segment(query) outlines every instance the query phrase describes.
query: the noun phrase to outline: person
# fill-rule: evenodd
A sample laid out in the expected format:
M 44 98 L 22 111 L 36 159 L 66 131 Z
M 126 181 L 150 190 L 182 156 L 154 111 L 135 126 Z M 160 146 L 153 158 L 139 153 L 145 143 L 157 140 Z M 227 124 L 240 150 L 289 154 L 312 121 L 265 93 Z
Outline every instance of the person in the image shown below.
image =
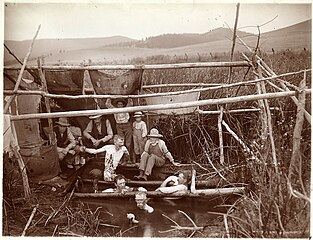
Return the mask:
M 136 160 L 140 160 L 140 157 L 144 150 L 145 143 L 147 139 L 147 127 L 146 123 L 142 120 L 143 115 L 142 112 L 135 112 L 133 118 L 134 116 L 135 120 L 133 123 L 133 138 L 134 148 L 134 152 L 136 156 Z
M 153 207 L 149 206 L 147 203 L 149 199 L 147 199 L 147 193 L 146 195 L 147 190 L 145 188 L 141 187 L 137 189 L 139 190 L 138 191 L 135 195 L 135 200 L 138 208 L 147 211 L 148 213 L 152 213 L 154 211 Z
M 163 137 L 156 128 L 152 128 L 149 135 L 147 135 L 149 138 L 146 142 L 144 149 L 144 152 L 142 153 L 140 162 L 139 166 L 140 174 L 134 178 L 138 179 L 142 179 L 146 181 L 151 174 L 153 169 L 154 165 L 159 166 L 161 166 L 165 164 L 165 157 L 167 157 L 171 163 L 175 166 L 180 166 L 180 163 L 175 162 L 173 157 L 171 153 L 169 152 L 167 147 L 164 141 L 159 138 Z
M 67 168 L 74 168 L 73 165 L 76 155 L 80 152 L 80 148 L 77 144 L 75 138 L 69 128 L 71 126 L 70 125 L 67 118 L 61 117 L 55 122 L 56 126 L 54 129 L 54 131 L 56 138 L 58 156 L 60 161 L 64 160 L 65 164 L 66 164 Z
M 132 154 L 132 126 L 130 122 L 130 117 L 129 113 L 115 113 L 114 116 L 116 123 L 116 128 L 117 134 L 124 137 L 125 141 L 125 145 L 127 149 L 131 151 L 131 156 L 133 159 Z M 118 108 L 128 107 L 133 106 L 133 101 L 131 98 L 127 100 L 127 105 L 125 100 L 123 99 L 118 99 L 116 102 L 116 106 Z M 115 108 L 112 103 L 110 99 L 108 97 L 105 104 L 107 108 Z
M 189 171 L 185 170 L 186 171 L 178 171 L 177 174 L 167 177 L 162 183 L 155 191 L 159 191 L 163 193 L 185 192 L 188 191 L 188 186 L 189 174 L 190 176 Z
M 112 181 L 115 176 L 116 176 L 115 171 L 123 156 L 128 159 L 129 157 L 129 153 L 127 149 L 124 145 L 124 139 L 123 137 L 118 135 L 114 135 L 113 139 L 114 143 L 113 145 L 106 145 L 101 148 L 97 149 L 87 148 L 83 148 L 83 151 L 92 154 L 96 154 L 100 153 L 105 152 L 105 163 L 103 175 L 104 180 L 108 181 Z M 95 181 L 94 182 L 94 188 L 96 188 L 97 181 L 100 177 L 102 175 L 101 170 L 97 169 L 93 169 L 90 173 L 93 177 Z
M 98 149 L 109 143 L 109 140 L 111 140 L 113 136 L 113 133 L 111 124 L 108 118 L 104 117 L 101 115 L 97 115 L 93 116 L 88 117 L 90 120 L 88 124 L 83 132 L 84 137 L 83 140 L 84 145 L 88 147 L 89 148 L 94 148 Z
M 125 194 L 127 192 L 133 191 L 134 189 L 130 187 L 126 186 L 126 179 L 124 175 L 120 174 L 119 174 L 114 177 L 114 182 L 115 188 L 109 188 L 102 191 L 103 192 L 112 192 Z

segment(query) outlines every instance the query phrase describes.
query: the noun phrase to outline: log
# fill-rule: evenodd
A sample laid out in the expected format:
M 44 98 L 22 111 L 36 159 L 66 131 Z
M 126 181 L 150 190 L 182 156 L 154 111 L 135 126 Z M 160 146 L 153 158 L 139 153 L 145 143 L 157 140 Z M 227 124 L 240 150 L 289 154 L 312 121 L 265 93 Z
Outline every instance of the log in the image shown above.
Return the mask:
M 164 193 L 157 191 L 147 191 L 146 193 L 148 198 L 153 198 L 174 197 L 190 197 L 192 198 L 207 197 L 222 196 L 236 194 L 240 194 L 244 192 L 245 188 L 243 187 L 235 187 L 231 188 L 224 188 L 208 189 L 196 190 L 202 192 L 192 193 L 190 191 L 184 192 L 168 193 Z M 126 198 L 135 197 L 135 195 L 139 192 L 133 191 L 135 192 L 128 192 L 124 194 L 120 193 L 74 193 L 73 197 L 84 198 Z
M 250 65 L 245 61 L 237 61 L 235 62 L 201 62 L 187 63 L 165 64 L 140 65 L 108 65 L 86 66 L 43 66 L 43 69 L 52 70 L 122 70 L 141 69 L 145 70 L 164 69 L 172 69 L 191 68 L 195 68 L 218 67 L 244 67 Z M 13 66 L 5 66 L 4 69 L 12 70 L 15 69 L 20 69 Z M 38 66 L 27 66 L 27 69 L 38 69 Z
M 166 104 L 151 105 L 143 106 L 137 106 L 120 108 L 108 109 L 89 110 L 73 111 L 60 112 L 46 113 L 42 113 L 30 114 L 18 115 L 10 116 L 11 121 L 30 119 L 57 118 L 58 117 L 70 117 L 98 115 L 99 114 L 106 115 L 125 112 L 129 113 L 139 111 L 149 111 L 158 110 L 186 108 L 190 107 L 223 104 L 235 103 L 247 101 L 251 101 L 263 99 L 268 98 L 278 98 L 297 95 L 297 91 L 288 91 L 290 92 L 271 93 L 255 95 L 240 96 L 231 98 L 211 99 L 180 103 Z M 304 91 L 307 93 L 311 93 L 310 89 Z
M 31 52 L 36 38 L 39 32 L 40 28 L 41 25 L 40 24 L 33 39 L 32 40 L 31 44 L 27 53 L 24 59 L 24 61 L 21 69 L 13 91 L 14 93 L 18 90 L 20 83 L 22 79 L 23 73 L 26 67 L 26 64 L 30 55 Z M 11 103 L 13 100 L 15 96 L 16 95 L 12 95 L 8 100 L 4 108 L 4 113 L 6 113 L 7 112 L 9 108 Z

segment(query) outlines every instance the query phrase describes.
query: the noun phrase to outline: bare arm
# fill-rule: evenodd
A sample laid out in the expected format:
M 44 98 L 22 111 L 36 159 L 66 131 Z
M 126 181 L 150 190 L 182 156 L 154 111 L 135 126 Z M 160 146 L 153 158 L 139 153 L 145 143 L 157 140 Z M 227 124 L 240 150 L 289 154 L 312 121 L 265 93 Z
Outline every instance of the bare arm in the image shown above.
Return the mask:
M 90 133 L 92 130 L 92 121 L 89 121 L 88 125 L 87 126 L 83 132 L 83 134 L 86 138 L 91 140 L 93 138 L 91 134 Z
M 130 107 L 133 106 L 133 102 L 132 98 L 129 98 L 127 103 L 126 107 Z
M 113 131 L 109 120 L 107 119 L 106 118 L 106 122 L 105 122 L 107 130 L 107 135 L 100 140 L 105 143 L 106 142 L 110 140 L 111 138 L 112 140 L 113 135 Z
M 103 146 L 104 147 L 97 149 L 87 148 L 86 147 L 85 152 L 92 154 L 95 154 L 100 153 L 106 151 L 105 147 L 107 146 Z
M 109 97 L 106 101 L 105 106 L 108 108 L 114 108 L 114 106 L 113 106 L 110 98 Z

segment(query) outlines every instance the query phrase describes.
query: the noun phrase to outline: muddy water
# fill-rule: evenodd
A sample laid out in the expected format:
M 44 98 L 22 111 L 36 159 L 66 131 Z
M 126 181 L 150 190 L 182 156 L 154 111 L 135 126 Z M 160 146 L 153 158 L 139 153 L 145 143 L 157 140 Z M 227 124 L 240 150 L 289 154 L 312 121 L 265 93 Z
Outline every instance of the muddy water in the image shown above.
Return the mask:
M 74 201 L 74 204 L 83 204 L 85 208 L 88 208 L 94 211 L 98 207 L 101 212 L 99 217 L 102 224 L 108 224 L 117 226 L 113 227 L 100 226 L 101 235 L 106 236 L 139 237 L 182 237 L 182 231 L 166 231 L 173 229 L 172 227 L 176 224 L 167 218 L 171 219 L 181 226 L 186 227 L 192 227 L 193 225 L 190 220 L 188 220 L 186 216 L 178 211 L 179 210 L 185 213 L 200 227 L 213 226 L 222 220 L 215 215 L 207 213 L 210 212 L 225 212 L 227 209 L 218 206 L 225 204 L 225 199 L 218 198 L 214 199 L 190 199 L 184 198 L 167 200 L 165 199 L 154 198 L 149 200 L 148 204 L 154 208 L 154 212 L 150 213 L 140 209 L 136 205 L 134 199 L 114 199 L 110 200 L 92 199 L 82 199 Z M 130 222 L 126 217 L 127 213 L 133 213 L 139 222 L 136 224 Z

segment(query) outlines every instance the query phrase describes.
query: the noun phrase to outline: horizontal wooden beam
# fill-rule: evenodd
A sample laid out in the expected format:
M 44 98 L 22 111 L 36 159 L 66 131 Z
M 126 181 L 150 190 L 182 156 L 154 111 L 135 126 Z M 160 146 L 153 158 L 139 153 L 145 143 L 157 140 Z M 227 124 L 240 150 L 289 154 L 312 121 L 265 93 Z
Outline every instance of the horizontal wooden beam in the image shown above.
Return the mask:
M 145 70 L 160 69 L 173 69 L 190 68 L 194 68 L 217 67 L 244 67 L 250 64 L 245 61 L 238 61 L 234 62 L 198 62 L 190 63 L 156 64 L 133 65 L 104 65 L 86 66 L 82 66 L 78 65 L 74 66 L 42 66 L 42 69 L 47 70 L 122 70 L 141 69 Z M 20 67 L 12 66 L 4 66 L 4 70 L 9 70 L 20 69 Z M 38 66 L 26 66 L 26 69 L 38 69 Z
M 240 96 L 229 98 L 212 99 L 195 101 L 179 103 L 163 104 L 152 105 L 118 108 L 106 109 L 90 110 L 70 111 L 64 112 L 42 113 L 38 113 L 19 115 L 12 115 L 10 120 L 40 119 L 48 118 L 69 117 L 90 116 L 99 114 L 106 115 L 121 113 L 141 111 L 150 111 L 159 110 L 176 109 L 194 107 L 200 106 L 228 104 L 248 101 L 252 101 L 264 99 L 280 98 L 285 97 L 297 95 L 297 91 L 287 91 L 289 92 L 270 93 L 255 95 Z M 311 89 L 307 89 L 305 93 L 311 93 Z
M 184 192 L 167 193 L 163 193 L 158 191 L 147 191 L 146 193 L 149 198 L 175 197 L 189 197 L 194 198 L 209 197 L 227 195 L 238 194 L 242 194 L 246 188 L 242 187 L 234 187 L 232 188 L 223 188 L 205 189 L 205 191 L 204 191 L 192 193 L 190 191 Z M 128 192 L 124 194 L 120 193 L 74 193 L 73 197 L 88 198 L 126 198 L 133 197 L 139 192 L 135 191 L 132 191 L 134 192 Z
M 179 83 L 177 84 L 162 84 L 150 85 L 146 85 L 142 86 L 142 89 L 161 88 L 172 87 L 209 87 L 216 86 L 220 86 L 223 84 L 213 83 Z

